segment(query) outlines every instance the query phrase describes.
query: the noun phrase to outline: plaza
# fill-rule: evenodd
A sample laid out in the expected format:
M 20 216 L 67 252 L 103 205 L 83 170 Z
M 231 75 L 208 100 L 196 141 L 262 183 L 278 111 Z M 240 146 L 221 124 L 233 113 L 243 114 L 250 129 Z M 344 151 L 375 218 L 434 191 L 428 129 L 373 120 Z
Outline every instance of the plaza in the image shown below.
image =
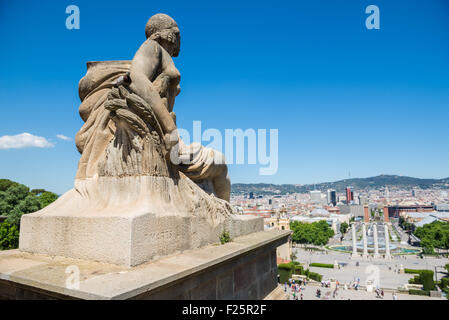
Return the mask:
M 377 298 L 376 293 L 372 292 L 368 292 L 363 290 L 349 290 L 339 289 L 337 295 L 334 297 L 332 297 L 332 290 L 329 288 L 323 288 L 319 286 L 313 285 L 308 285 L 303 288 L 299 294 L 303 293 L 303 300 L 312 300 L 316 301 L 323 300 L 393 300 L 393 291 L 385 291 L 383 298 Z M 401 293 L 395 292 L 397 300 L 442 300 L 442 298 L 437 298 L 421 296 L 412 295 Z M 292 291 L 289 287 L 283 297 L 288 300 L 294 300 Z M 321 296 L 319 299 L 316 295 L 317 288 L 321 290 Z M 300 300 L 300 297 L 297 298 Z
M 368 281 L 374 282 L 377 286 L 385 291 L 385 295 L 384 299 L 392 299 L 392 293 L 396 292 L 398 299 L 410 300 L 411 299 L 445 299 L 444 297 L 440 298 L 434 298 L 422 296 L 415 296 L 398 292 L 398 288 L 403 288 L 416 274 L 400 273 L 401 265 L 403 269 L 420 269 L 437 270 L 436 275 L 438 279 L 446 275 L 443 266 L 449 262 L 448 259 L 429 257 L 420 258 L 419 256 L 411 255 L 395 255 L 390 259 L 386 259 L 369 257 L 365 259 L 361 257 L 357 258 L 352 257 L 350 253 L 337 252 L 329 250 L 318 251 L 305 249 L 298 247 L 294 247 L 293 252 L 296 256 L 298 261 L 311 271 L 321 274 L 323 281 L 334 280 L 339 282 L 339 286 L 337 300 L 358 299 L 364 300 L 369 299 L 376 299 L 376 294 L 373 292 L 367 292 L 365 288 Z M 304 299 L 318 299 L 315 295 L 316 289 L 320 288 L 322 292 L 322 298 L 327 291 L 331 292 L 330 288 L 321 287 L 320 282 L 313 285 L 307 285 L 306 290 L 302 292 L 304 295 Z M 312 263 L 334 264 L 336 261 L 340 268 L 327 268 L 308 266 Z M 358 281 L 361 289 L 353 290 L 350 286 Z M 345 283 L 349 290 L 344 290 Z

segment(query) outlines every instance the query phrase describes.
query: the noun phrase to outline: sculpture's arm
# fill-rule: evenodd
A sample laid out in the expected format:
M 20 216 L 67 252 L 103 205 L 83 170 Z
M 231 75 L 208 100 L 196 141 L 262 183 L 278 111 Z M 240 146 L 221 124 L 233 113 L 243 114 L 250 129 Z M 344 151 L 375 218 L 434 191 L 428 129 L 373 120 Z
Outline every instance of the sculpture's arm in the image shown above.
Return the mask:
M 130 70 L 131 85 L 130 86 L 131 90 L 137 94 L 151 105 L 152 108 L 160 123 L 165 134 L 169 134 L 176 129 L 176 125 L 166 107 L 156 88 L 150 80 L 162 66 L 162 51 L 155 42 L 148 40 L 139 48 L 133 59 Z

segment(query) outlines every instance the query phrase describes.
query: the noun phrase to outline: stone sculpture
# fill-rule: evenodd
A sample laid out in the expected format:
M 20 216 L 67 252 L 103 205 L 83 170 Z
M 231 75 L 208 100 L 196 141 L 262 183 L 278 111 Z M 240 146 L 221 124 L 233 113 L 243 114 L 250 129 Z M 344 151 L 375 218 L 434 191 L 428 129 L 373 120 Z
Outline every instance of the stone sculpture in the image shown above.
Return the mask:
M 85 123 L 76 136 L 76 145 L 81 155 L 75 179 L 75 188 L 67 192 L 51 205 L 35 213 L 24 215 L 21 222 L 20 249 L 24 251 L 109 262 L 133 266 L 164 255 L 200 247 L 217 241 L 224 230 L 229 231 L 232 237 L 263 230 L 263 218 L 234 215 L 229 203 L 230 183 L 223 154 L 197 144 L 186 146 L 179 138 L 176 128 L 176 117 L 173 111 L 176 96 L 180 93 L 180 74 L 172 60 L 180 53 L 180 33 L 176 22 L 167 15 L 157 14 L 150 18 L 145 29 L 147 39 L 137 51 L 132 61 L 87 62 L 87 74 L 79 82 L 79 95 L 82 102 L 79 108 L 80 115 Z

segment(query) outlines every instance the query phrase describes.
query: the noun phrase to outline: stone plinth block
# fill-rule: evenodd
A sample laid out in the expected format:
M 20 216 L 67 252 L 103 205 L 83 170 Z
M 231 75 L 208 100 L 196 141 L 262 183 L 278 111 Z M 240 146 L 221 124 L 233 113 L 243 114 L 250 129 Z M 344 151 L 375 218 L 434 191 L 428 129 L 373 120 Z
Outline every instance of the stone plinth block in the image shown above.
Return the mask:
M 91 260 L 129 266 L 134 266 L 163 256 L 201 247 L 218 242 L 223 231 L 228 231 L 233 238 L 263 230 L 263 218 L 233 214 L 228 202 L 209 196 L 187 178 L 176 180 L 164 177 L 143 176 L 123 178 L 106 177 L 88 181 L 78 181 L 77 188 L 66 193 L 54 203 L 40 211 L 22 216 L 19 247 L 21 251 L 79 259 Z
M 231 243 L 213 245 L 168 256 L 133 267 L 83 260 L 28 253 L 17 250 L 0 251 L 0 298 L 7 299 L 168 299 L 262 299 L 276 288 L 277 282 L 276 248 L 288 241 L 291 231 L 272 230 L 259 232 L 233 239 Z

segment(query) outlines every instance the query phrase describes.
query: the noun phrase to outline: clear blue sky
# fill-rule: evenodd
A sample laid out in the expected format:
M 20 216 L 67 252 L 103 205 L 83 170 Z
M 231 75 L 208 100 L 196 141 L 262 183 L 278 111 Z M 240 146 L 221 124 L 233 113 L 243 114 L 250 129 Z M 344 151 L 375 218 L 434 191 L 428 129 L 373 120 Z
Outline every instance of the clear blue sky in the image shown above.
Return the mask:
M 275 176 L 259 176 L 258 165 L 230 166 L 232 182 L 310 183 L 343 179 L 349 177 L 366 177 L 383 173 L 436 178 L 449 177 L 449 2 L 445 0 L 402 0 L 242 1 L 41 1 L 5 0 L 0 2 L 0 31 L 2 42 L 0 53 L 0 136 L 28 133 L 45 138 L 55 145 L 50 148 L 0 149 L 0 177 L 12 179 L 33 187 L 41 187 L 61 193 L 72 187 L 79 157 L 73 138 L 83 123 L 79 116 L 78 81 L 86 72 L 85 61 L 130 59 L 144 40 L 144 26 L 150 16 L 159 12 L 168 13 L 179 23 L 182 39 L 181 53 L 175 62 L 182 75 L 182 91 L 175 105 L 179 127 L 190 129 L 194 120 L 202 120 L 203 128 L 279 128 L 279 170 Z M 81 12 L 81 30 L 67 30 L 65 7 L 71 4 L 77 5 Z M 380 8 L 381 30 L 367 30 L 365 8 L 373 3 Z M 70 137 L 72 141 L 57 139 L 57 133 Z

